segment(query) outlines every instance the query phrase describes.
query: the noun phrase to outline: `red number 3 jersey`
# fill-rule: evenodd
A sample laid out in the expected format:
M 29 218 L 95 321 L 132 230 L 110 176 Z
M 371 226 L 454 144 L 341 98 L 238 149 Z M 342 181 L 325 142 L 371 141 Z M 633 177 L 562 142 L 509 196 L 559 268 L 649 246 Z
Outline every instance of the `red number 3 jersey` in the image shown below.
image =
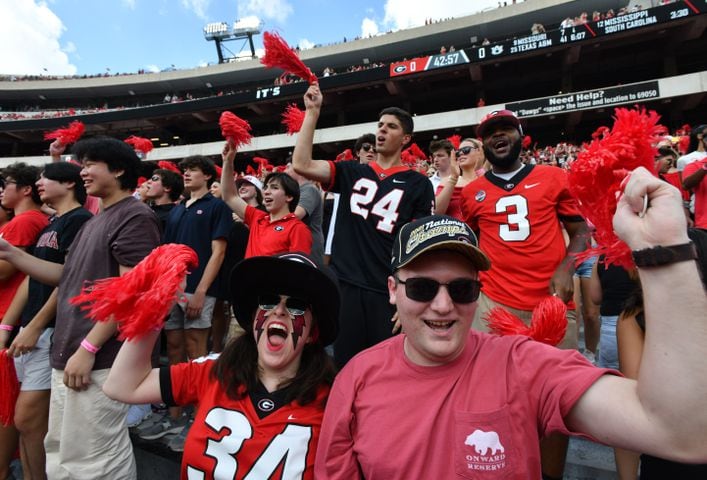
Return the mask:
M 172 400 L 178 405 L 198 404 L 193 425 L 187 437 L 182 462 L 181 480 L 235 479 L 256 480 L 274 479 L 279 480 L 312 479 L 315 454 L 323 413 L 323 400 L 328 393 L 328 387 L 322 387 L 315 401 L 305 406 L 293 402 L 279 408 L 261 420 L 249 396 L 237 401 L 229 398 L 217 380 L 210 375 L 215 358 L 207 357 L 162 370 L 161 385 L 164 401 L 168 403 Z
M 462 192 L 462 212 L 464 220 L 479 234 L 480 247 L 491 260 L 491 270 L 480 273 L 484 293 L 494 301 L 522 310 L 532 310 L 542 298 L 548 295 L 550 280 L 557 267 L 566 255 L 566 246 L 559 221 L 578 222 L 583 220 L 569 191 L 565 172 L 557 167 L 527 165 L 507 182 L 489 172 L 467 185 Z

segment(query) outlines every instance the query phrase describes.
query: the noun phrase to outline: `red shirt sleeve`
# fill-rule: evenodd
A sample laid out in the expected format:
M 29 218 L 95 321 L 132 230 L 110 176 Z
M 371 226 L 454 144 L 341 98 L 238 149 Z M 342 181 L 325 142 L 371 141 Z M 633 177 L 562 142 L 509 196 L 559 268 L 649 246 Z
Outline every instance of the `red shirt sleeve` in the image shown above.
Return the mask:
M 570 194 L 568 182 L 568 176 L 563 171 L 558 169 L 557 181 L 560 189 L 557 201 L 557 213 L 561 220 L 573 222 L 578 221 L 583 221 L 576 199 Z
M 328 161 L 330 170 L 330 176 L 328 184 L 324 188 L 325 190 L 330 191 L 333 187 L 335 183 L 336 177 L 336 163 L 332 161 Z
M 309 228 L 301 221 L 297 220 L 293 226 L 290 237 L 290 252 L 302 252 L 307 254 L 311 254 L 312 237 Z
M 199 396 L 209 381 L 209 376 L 214 363 L 214 359 L 209 357 L 203 357 L 189 362 L 181 363 L 170 367 L 171 391 L 172 397 L 177 405 L 182 405 L 195 404 L 199 402 Z
M 704 160 L 699 160 L 686 165 L 684 169 L 682 174 L 682 178 L 684 179 L 693 174 L 702 168 L 705 163 L 707 163 L 707 159 L 702 159 Z
M 330 393 L 322 424 L 315 462 L 315 478 L 325 478 L 330 480 L 360 478 L 360 473 L 356 455 L 353 450 L 354 442 L 352 432 L 352 426 L 354 422 L 353 408 L 355 381 L 351 374 L 354 369 L 350 368 L 341 371 L 337 377 Z
M 247 204 L 245 212 L 245 217 L 243 220 L 246 225 L 250 227 L 258 218 L 269 214 Z

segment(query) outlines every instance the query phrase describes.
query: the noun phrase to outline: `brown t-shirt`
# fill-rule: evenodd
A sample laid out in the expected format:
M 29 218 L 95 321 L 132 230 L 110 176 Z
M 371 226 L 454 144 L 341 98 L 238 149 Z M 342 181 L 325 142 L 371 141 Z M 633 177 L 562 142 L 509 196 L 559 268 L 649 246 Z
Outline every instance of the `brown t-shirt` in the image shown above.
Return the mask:
M 78 233 L 67 255 L 58 290 L 56 323 L 51 351 L 51 366 L 56 369 L 64 369 L 67 361 L 77 350 L 81 342 L 92 328 L 94 323 L 86 317 L 79 307 L 70 304 L 69 300 L 78 294 L 85 283 L 104 278 L 118 276 L 120 265 L 130 267 L 134 266 L 159 245 L 160 233 L 157 218 L 148 206 L 132 197 L 127 197 L 104 210 L 86 222 Z M 93 370 L 110 368 L 121 344 L 114 336 L 107 341 L 96 355 Z

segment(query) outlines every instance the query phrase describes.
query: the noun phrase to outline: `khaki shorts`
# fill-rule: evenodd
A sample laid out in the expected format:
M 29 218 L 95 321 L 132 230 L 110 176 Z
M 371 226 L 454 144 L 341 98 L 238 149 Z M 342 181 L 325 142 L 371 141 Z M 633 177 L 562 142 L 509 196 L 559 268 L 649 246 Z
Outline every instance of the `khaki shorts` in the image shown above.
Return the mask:
M 484 318 L 485 314 L 495 307 L 502 307 L 522 320 L 527 326 L 532 316 L 532 311 L 519 310 L 493 301 L 482 292 L 477 302 L 477 307 L 472 324 L 472 328 L 478 331 L 488 332 L 489 330 Z M 576 319 L 576 311 L 573 309 L 567 309 L 567 328 L 564 339 L 556 346 L 561 349 L 578 349 L 578 335 Z
M 125 421 L 129 405 L 108 398 L 102 391 L 102 386 L 109 373 L 109 369 L 91 371 L 91 383 L 86 391 L 75 391 L 65 386 L 63 382 L 64 371 L 53 369 L 48 430 L 45 440 L 47 478 L 54 480 L 93 480 L 97 479 L 114 480 L 133 480 L 137 478 L 136 466 L 131 443 Z

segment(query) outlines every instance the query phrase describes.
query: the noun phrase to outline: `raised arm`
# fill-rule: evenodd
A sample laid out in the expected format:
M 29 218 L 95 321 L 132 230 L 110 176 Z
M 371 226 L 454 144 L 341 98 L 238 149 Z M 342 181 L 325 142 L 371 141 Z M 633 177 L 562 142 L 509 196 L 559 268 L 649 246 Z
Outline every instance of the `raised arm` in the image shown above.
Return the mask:
M 435 201 L 435 209 L 434 213 L 438 215 L 445 215 L 449 206 L 455 188 L 458 181 L 460 172 L 456 158 L 456 153 L 453 149 L 450 155 L 450 164 L 451 172 L 449 176 L 442 181 L 443 188 L 438 194 L 434 192 L 436 194 Z
M 0 237 L 0 265 L 4 261 L 9 263 L 15 268 L 26 273 L 36 280 L 47 285 L 57 286 L 63 270 L 63 264 L 56 263 L 42 260 L 26 252 L 22 249 L 14 246 Z
M 247 203 L 238 195 L 234 180 L 234 161 L 237 150 L 236 147 L 229 142 L 225 143 L 222 153 L 222 166 L 221 185 L 222 199 L 241 219 L 245 219 L 245 214 Z
M 301 128 L 298 134 L 292 160 L 294 170 L 299 174 L 311 180 L 319 182 L 326 186 L 330 181 L 330 168 L 328 162 L 312 160 L 312 149 L 316 124 L 319 117 L 323 98 L 318 85 L 314 84 L 309 87 L 304 97 L 304 103 L 306 108 L 305 117 Z
M 108 376 L 103 386 L 104 393 L 112 399 L 126 403 L 135 404 L 158 403 L 162 401 L 161 397 L 159 379 L 159 369 L 151 368 L 151 356 L 155 342 L 161 332 L 155 331 L 138 340 L 125 341 L 115 359 Z
M 707 323 L 703 314 L 707 309 L 707 298 L 695 260 L 670 263 L 662 266 L 638 269 L 643 291 L 646 326 L 645 346 L 637 381 L 608 376 L 602 377 L 586 391 L 567 416 L 567 423 L 573 430 L 587 433 L 605 443 L 682 462 L 707 463 L 707 410 L 703 407 L 707 394 Z M 677 189 L 656 178 L 643 168 L 638 168 L 632 175 L 619 202 L 613 228 L 632 250 L 684 244 L 688 242 L 685 218 L 681 211 L 682 200 Z M 646 194 L 650 203 L 645 216 L 639 217 Z M 680 289 L 666 289 L 666 285 L 680 284 Z

